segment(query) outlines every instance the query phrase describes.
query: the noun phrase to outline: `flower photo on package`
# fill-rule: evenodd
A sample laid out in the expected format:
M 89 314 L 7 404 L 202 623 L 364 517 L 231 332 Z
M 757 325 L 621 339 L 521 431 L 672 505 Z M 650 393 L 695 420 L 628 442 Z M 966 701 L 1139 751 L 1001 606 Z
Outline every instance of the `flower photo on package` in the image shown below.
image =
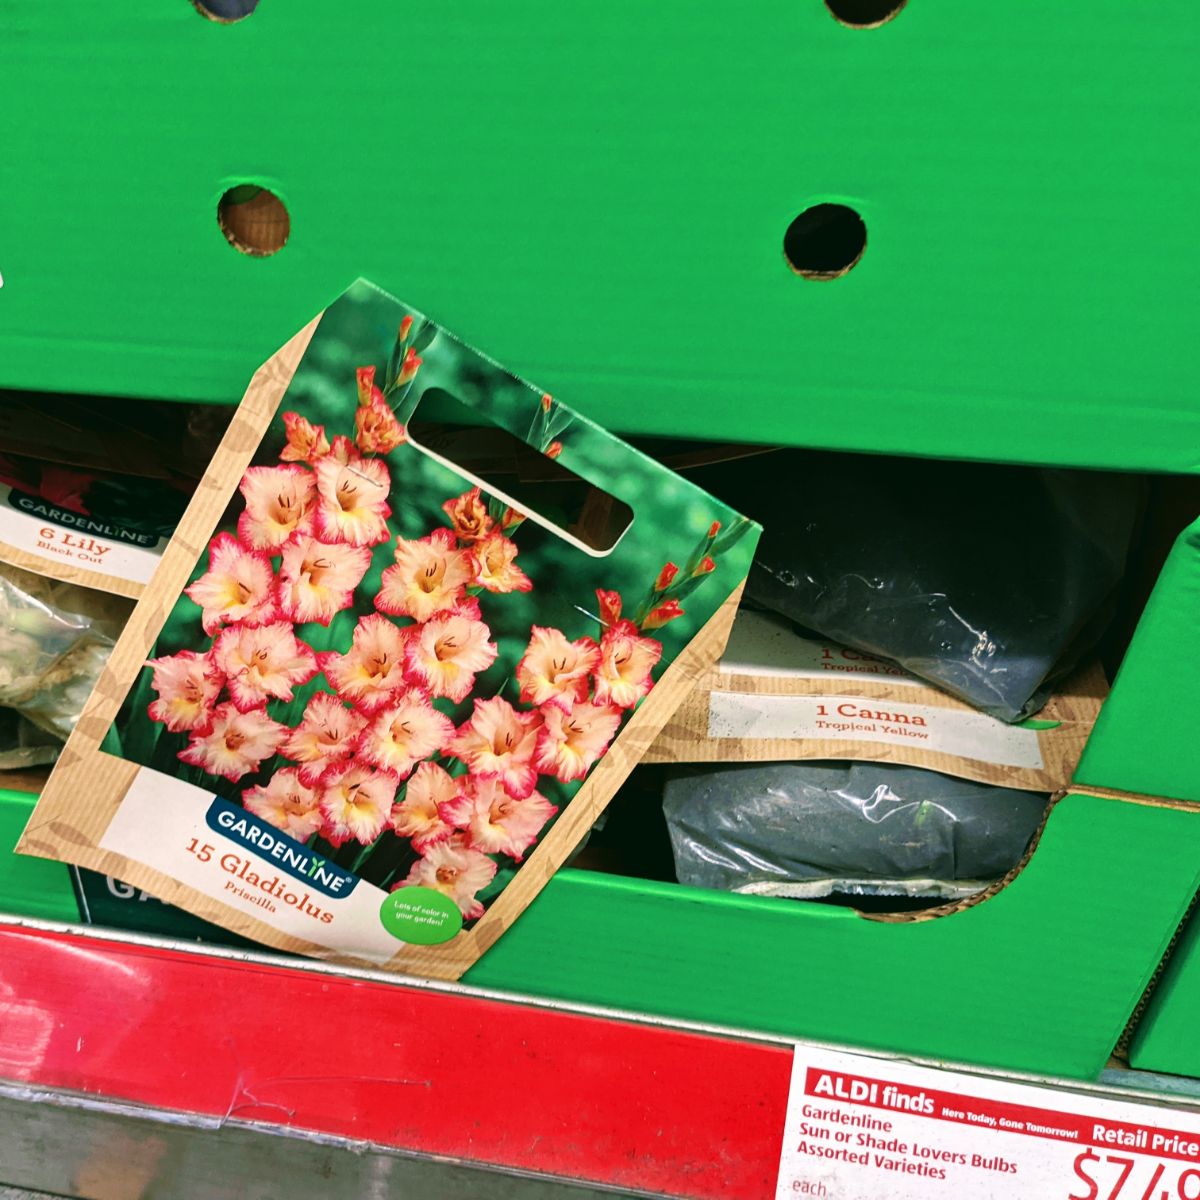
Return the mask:
M 232 491 L 217 522 L 157 622 L 133 620 L 150 645 L 99 738 L 102 753 L 139 767 L 98 845 L 185 885 L 172 899 L 230 927 L 293 948 L 299 941 L 381 964 L 408 945 L 433 946 L 469 932 L 513 880 L 683 652 L 716 656 L 726 629 L 696 638 L 737 593 L 749 567 L 758 527 L 369 284 L 359 283 L 323 314 Z M 413 420 L 419 408 L 423 429 L 505 430 L 546 467 L 537 512 L 487 482 L 487 449 L 478 475 L 418 439 Z M 558 477 L 602 496 L 594 511 L 629 513 L 610 546 L 595 548 Z M 554 851 L 547 876 L 587 830 Z M 683 691 L 664 712 L 644 714 L 661 728 Z M 211 900 L 256 920 L 231 920 Z M 286 938 L 263 937 L 264 922 Z

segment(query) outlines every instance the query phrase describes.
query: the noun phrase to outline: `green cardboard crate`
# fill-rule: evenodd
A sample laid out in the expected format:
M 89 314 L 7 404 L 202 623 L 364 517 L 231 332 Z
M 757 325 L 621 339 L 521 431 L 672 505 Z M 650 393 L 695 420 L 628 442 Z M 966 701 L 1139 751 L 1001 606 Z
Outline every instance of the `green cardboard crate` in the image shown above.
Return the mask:
M 15 854 L 14 847 L 30 816 L 36 797 L 29 793 L 0 789 L 0 913 L 13 913 L 47 920 L 72 922 L 78 920 L 79 913 L 70 882 L 69 869 L 61 863 Z
M 887 924 L 844 910 L 565 871 L 467 978 L 469 982 L 882 1049 L 1083 1078 L 1096 1077 L 1132 1014 L 1200 884 L 1200 811 L 1077 794 L 1059 802 L 1027 867 L 1001 893 L 961 913 L 913 923 Z M 1200 585 L 1200 521 L 1178 538 L 1151 597 L 1076 776 L 1080 785 L 1200 802 L 1200 774 L 1192 722 Z M 1200 992 L 1199 949 L 1189 971 Z M 1192 1035 L 1193 1062 L 1200 1066 L 1200 1039 Z
M 1168 625 L 1148 653 L 1138 660 L 1137 688 L 1147 696 L 1140 728 L 1139 745 L 1112 743 L 1115 755 L 1139 753 L 1145 761 L 1147 783 L 1162 791 L 1170 783 L 1186 784 L 1189 790 L 1170 793 L 1194 799 L 1200 797 L 1200 768 L 1194 722 L 1187 719 L 1192 708 L 1186 703 L 1171 703 L 1175 692 L 1165 681 L 1195 677 L 1196 652 L 1188 626 L 1200 611 L 1200 571 L 1191 571 L 1177 555 L 1170 583 L 1175 636 L 1185 640 L 1173 643 Z M 1194 913 L 1185 924 L 1135 1030 L 1129 1052 L 1131 1065 L 1146 1070 L 1200 1077 L 1200 922 L 1200 912 Z M 1112 732 L 1125 729 L 1125 721 L 1137 716 L 1130 707 L 1104 714 L 1112 721 Z M 1200 525 L 1196 525 L 1185 539 L 1192 555 L 1200 555 Z M 1106 771 L 1116 763 L 1102 765 Z M 1131 734 L 1140 727 L 1130 726 Z
M 1196 1020 L 1200 1009 L 1200 914 L 1193 913 L 1184 926 L 1134 1031 L 1129 1050 L 1130 1065 L 1143 1070 L 1200 1078 L 1200 1026 Z
M 916 922 L 884 923 L 831 907 L 711 892 L 578 870 L 562 870 L 510 931 L 465 978 L 476 985 L 814 1039 L 1080 1078 L 1095 1078 L 1109 1056 L 1200 884 L 1200 812 L 1078 794 L 1059 802 L 1027 867 L 1000 894 L 957 914 Z M 1200 782 L 1185 715 L 1160 717 L 1190 702 L 1197 637 L 1194 616 L 1200 585 L 1200 522 L 1180 537 L 1158 582 L 1077 776 L 1080 784 L 1200 801 Z M 0 869 L 0 904 L 24 912 L 45 901 L 12 880 L 12 857 Z
M 1194 473 L 1200 423 L 1189 307 L 1197 250 L 1185 235 L 1198 197 L 1189 141 L 1196 31 L 1183 0 L 1145 12 L 1115 0 L 1086 7 L 912 0 L 886 25 L 856 30 L 834 21 L 822 0 L 758 0 L 746 10 L 623 0 L 589 11 L 539 0 L 400 8 L 384 1 L 268 0 L 235 25 L 205 21 L 189 0 L 60 1 L 7 11 L 0 47 L 0 106 L 19 115 L 6 141 L 0 222 L 23 233 L 0 256 L 0 386 L 237 401 L 247 371 L 361 271 L 421 303 L 472 341 L 616 429 L 902 453 Z M 1059 804 L 1029 867 L 1001 895 L 949 918 L 892 926 L 830 910 L 564 870 L 468 979 L 483 985 L 1002 1066 L 1092 1078 L 1118 1036 L 1200 882 L 1200 814 L 1078 795 Z M 1087 784 L 1199 800 L 1193 694 L 1200 529 L 1190 531 L 1169 561 L 1078 775 Z M 783 255 L 784 232 L 805 208 L 830 201 L 855 210 L 866 231 L 865 253 L 844 277 L 818 283 L 795 275 Z M 52 917 L 69 913 L 61 866 L 0 859 L 0 907 Z M 290 239 L 268 258 L 238 252 L 220 226 L 245 247 L 274 232 L 257 186 L 277 194 L 289 213 Z
M 996 896 L 956 914 L 910 923 L 882 923 L 842 910 L 566 871 L 466 978 L 469 982 L 862 1046 L 1080 1078 L 1097 1076 L 1133 1013 L 1200 885 L 1200 774 L 1192 722 L 1200 585 L 1200 525 L 1197 521 L 1178 538 L 1156 585 L 1076 775 L 1077 785 L 1181 801 L 1176 806 L 1072 794 L 1056 805 L 1026 869 Z M 1200 928 L 1192 922 L 1158 996 L 1168 1007 L 1170 1022 L 1151 1018 L 1135 1047 L 1134 1066 L 1200 1073 L 1200 1038 L 1183 1024 L 1191 1014 L 1179 992 L 1200 995 Z M 1157 1033 L 1155 1049 L 1170 1047 L 1175 1067 L 1145 1051 Z
M 745 6 L 618 0 L 594 7 L 539 0 L 398 6 L 393 0 L 267 0 L 235 24 L 204 20 L 191 0 L 59 1 L 5 5 L 0 50 L 0 110 L 7 112 L 0 227 L 14 232 L 0 251 L 0 386 L 237 401 L 247 373 L 361 272 L 447 322 L 466 339 L 613 429 L 932 455 L 1195 472 L 1200 431 L 1191 305 L 1198 250 L 1189 232 L 1198 203 L 1193 131 L 1197 26 L 1189 0 L 977 3 L 912 0 L 876 29 L 839 24 L 822 0 L 757 0 Z M 819 283 L 798 277 L 784 260 L 784 234 L 800 212 L 829 201 L 851 208 L 865 225 L 865 253 L 845 277 Z M 217 224 L 220 199 L 229 233 L 251 247 L 279 228 L 259 208 L 258 185 L 278 196 L 290 216 L 290 240 L 270 258 L 238 253 Z M 827 264 L 856 251 L 835 225 L 813 235 Z

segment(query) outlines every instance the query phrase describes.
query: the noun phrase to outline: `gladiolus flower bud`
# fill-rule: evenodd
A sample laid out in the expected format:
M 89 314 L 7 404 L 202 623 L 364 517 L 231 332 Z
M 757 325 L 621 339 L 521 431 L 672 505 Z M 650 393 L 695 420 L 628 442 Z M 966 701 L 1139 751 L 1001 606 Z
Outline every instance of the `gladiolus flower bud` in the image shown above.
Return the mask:
M 564 444 L 560 441 L 553 441 L 545 452 L 546 456 L 551 459 L 557 459 L 562 452 Z
M 656 629 L 676 618 L 685 614 L 677 600 L 671 599 L 666 601 L 652 609 L 648 615 L 642 623 L 642 630 L 648 630 Z
M 620 595 L 616 591 L 597 589 L 596 593 L 599 605 L 599 615 L 602 622 L 606 627 L 616 624 L 621 619 L 622 603 Z
M 678 567 L 673 563 L 667 562 L 660 572 L 656 580 L 654 587 L 656 592 L 663 592 L 668 589 L 678 573 Z
M 398 340 L 402 342 L 406 341 L 410 335 L 413 323 L 413 318 L 407 314 L 402 320 L 399 327 L 398 336 Z
M 397 385 L 403 385 L 411 381 L 415 376 L 423 360 L 417 356 L 414 348 L 410 347 L 407 352 L 397 381 Z
M 550 393 L 544 393 L 541 398 L 541 405 L 544 412 L 548 413 L 550 411 L 552 400 Z
M 708 539 L 715 539 L 722 526 L 720 521 L 714 521 L 711 525 L 708 532 Z
M 365 406 L 370 404 L 376 394 L 382 403 L 383 399 L 382 393 L 375 385 L 375 366 L 357 368 L 356 373 L 359 406 Z
M 715 561 L 709 556 L 705 556 L 693 571 L 693 577 L 697 576 L 701 576 L 711 572 L 715 569 Z

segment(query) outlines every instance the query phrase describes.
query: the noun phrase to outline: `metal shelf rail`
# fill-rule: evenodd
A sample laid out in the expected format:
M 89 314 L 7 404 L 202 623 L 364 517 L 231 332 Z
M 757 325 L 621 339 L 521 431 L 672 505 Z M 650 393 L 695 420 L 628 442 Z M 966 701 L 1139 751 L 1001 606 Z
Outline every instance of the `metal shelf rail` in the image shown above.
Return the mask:
M 0 921 L 0 1185 L 111 1200 L 160 1195 L 247 1200 L 335 1195 L 436 1197 L 443 1200 L 549 1200 L 554 1197 L 650 1196 L 708 1200 L 765 1200 L 774 1196 L 793 1053 L 792 1043 L 445 985 L 331 968 L 253 953 L 195 948 L 162 940 L 7 918 Z

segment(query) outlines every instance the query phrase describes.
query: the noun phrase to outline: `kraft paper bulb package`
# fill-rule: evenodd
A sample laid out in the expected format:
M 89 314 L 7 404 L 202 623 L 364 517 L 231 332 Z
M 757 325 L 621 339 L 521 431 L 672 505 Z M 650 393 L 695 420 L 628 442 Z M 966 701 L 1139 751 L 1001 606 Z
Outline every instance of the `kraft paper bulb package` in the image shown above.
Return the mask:
M 1096 665 L 1078 671 L 1034 718 L 1015 726 L 981 712 L 914 677 L 895 663 L 823 639 L 803 636 L 779 617 L 742 608 L 721 660 L 677 710 L 646 757 L 648 762 L 691 765 L 672 769 L 665 784 L 663 803 L 678 880 L 694 886 L 801 899 L 840 894 L 958 899 L 979 892 L 1018 864 L 1043 820 L 1049 795 L 1068 786 L 1107 689 Z
M 575 848 L 675 708 L 721 653 L 760 531 L 751 521 L 465 345 L 423 315 L 361 280 L 259 369 L 44 792 L 18 849 L 99 870 L 250 938 L 290 951 L 448 978 L 460 976 L 506 929 Z M 459 438 L 434 433 L 447 419 L 517 439 L 548 467 L 540 479 L 491 482 L 454 458 Z
M 669 763 L 857 760 L 905 764 L 987 784 L 1050 793 L 1069 786 L 1107 692 L 1107 684 L 1099 665 L 1093 662 L 1075 671 L 1034 717 L 1015 725 L 995 718 L 922 681 L 896 664 L 826 639 L 804 636 L 778 617 L 742 607 L 737 615 L 725 654 L 674 713 L 646 757 L 649 762 Z
M 12 768 L 53 761 L 58 745 L 69 737 L 145 581 L 151 576 L 187 499 L 186 488 L 169 482 L 6 452 L 0 456 L 0 703 L 21 718 L 0 724 L 0 762 Z M 25 405 L 5 405 L 0 412 L 5 438 L 22 445 L 32 431 L 23 431 Z M 42 430 L 50 452 L 97 454 L 82 433 L 77 446 L 53 447 L 53 436 Z M 28 724 L 40 729 L 49 739 L 32 737 Z

